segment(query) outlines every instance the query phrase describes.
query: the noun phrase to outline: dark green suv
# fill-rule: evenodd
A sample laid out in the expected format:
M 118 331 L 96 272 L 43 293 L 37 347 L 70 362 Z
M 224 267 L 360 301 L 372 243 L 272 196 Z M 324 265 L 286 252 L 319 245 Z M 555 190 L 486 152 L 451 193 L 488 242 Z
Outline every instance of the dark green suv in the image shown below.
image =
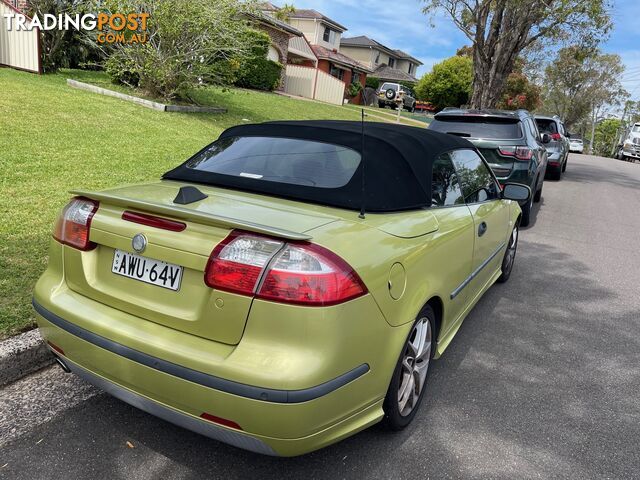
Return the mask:
M 540 202 L 547 165 L 547 152 L 545 146 L 551 140 L 548 134 L 540 134 L 534 116 L 525 110 L 511 111 L 487 110 L 472 110 L 452 108 L 447 108 L 436 115 L 429 128 L 438 131 L 467 138 L 479 149 L 493 170 L 500 184 L 511 182 L 528 185 L 535 194 L 521 205 L 522 211 L 521 226 L 529 225 L 533 201 Z

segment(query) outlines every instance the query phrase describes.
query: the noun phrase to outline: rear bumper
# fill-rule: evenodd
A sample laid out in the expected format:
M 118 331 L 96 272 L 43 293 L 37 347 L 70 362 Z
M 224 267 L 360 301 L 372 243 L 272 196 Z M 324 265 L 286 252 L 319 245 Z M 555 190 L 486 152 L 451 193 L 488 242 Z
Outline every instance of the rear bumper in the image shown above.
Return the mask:
M 220 382 L 220 387 L 229 390 L 225 380 L 169 363 L 160 358 L 145 358 L 145 353 L 137 352 L 140 361 L 132 361 L 130 348 L 104 339 L 103 342 L 76 329 L 72 332 L 65 329 L 71 324 L 34 301 L 38 322 L 43 338 L 57 349 L 51 351 L 74 373 L 119 399 L 153 415 L 192 431 L 231 445 L 265 455 L 292 456 L 303 454 L 323 447 L 349 436 L 379 421 L 383 415 L 381 398 L 363 405 L 357 400 L 361 392 L 361 382 L 369 373 L 369 367 L 365 365 L 323 385 L 303 390 L 279 391 L 265 389 L 265 394 L 272 395 L 271 401 L 253 398 L 259 388 L 230 381 L 238 391 L 233 393 L 205 385 L 207 379 Z M 238 424 L 238 429 L 201 418 L 204 413 Z M 326 423 L 321 429 L 315 428 L 319 419 Z M 191 380 L 184 379 L 185 371 L 192 376 Z M 173 373 L 167 373 L 167 363 Z

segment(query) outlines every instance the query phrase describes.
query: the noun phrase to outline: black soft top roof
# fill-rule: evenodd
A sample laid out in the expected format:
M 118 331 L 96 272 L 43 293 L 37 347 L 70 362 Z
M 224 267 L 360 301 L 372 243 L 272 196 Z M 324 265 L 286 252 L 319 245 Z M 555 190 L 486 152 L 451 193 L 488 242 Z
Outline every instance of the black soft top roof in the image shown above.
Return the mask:
M 385 123 L 365 122 L 364 133 L 364 159 L 349 182 L 341 188 L 320 188 L 311 186 L 287 184 L 201 171 L 187 167 L 185 163 L 164 174 L 163 178 L 217 186 L 260 193 L 341 208 L 360 210 L 362 203 L 362 177 L 364 164 L 366 212 L 390 212 L 423 208 L 431 205 L 432 162 L 441 154 L 456 149 L 475 149 L 474 145 L 462 138 L 421 128 Z M 285 121 L 238 125 L 224 131 L 219 138 L 252 136 L 303 139 L 345 146 L 362 154 L 361 122 L 356 121 Z

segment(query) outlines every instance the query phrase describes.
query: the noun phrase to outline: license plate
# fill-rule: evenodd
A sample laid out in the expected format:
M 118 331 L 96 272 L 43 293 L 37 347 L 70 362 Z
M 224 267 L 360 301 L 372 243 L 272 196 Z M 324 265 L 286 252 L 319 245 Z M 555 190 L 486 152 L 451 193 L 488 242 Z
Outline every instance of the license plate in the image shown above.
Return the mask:
M 183 271 L 183 267 L 119 250 L 115 250 L 112 268 L 113 273 L 154 285 L 176 291 L 180 288 Z

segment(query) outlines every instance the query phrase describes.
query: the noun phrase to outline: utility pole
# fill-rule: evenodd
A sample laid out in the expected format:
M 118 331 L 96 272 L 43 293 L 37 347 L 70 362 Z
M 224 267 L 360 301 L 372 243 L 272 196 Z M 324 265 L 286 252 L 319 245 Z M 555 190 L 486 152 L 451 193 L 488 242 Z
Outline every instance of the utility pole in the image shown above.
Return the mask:
M 618 129 L 616 135 L 614 139 L 610 156 L 613 157 L 616 153 L 616 147 L 621 143 L 622 137 L 626 129 L 626 120 L 627 112 L 630 102 L 626 101 L 622 116 L 620 127 Z

